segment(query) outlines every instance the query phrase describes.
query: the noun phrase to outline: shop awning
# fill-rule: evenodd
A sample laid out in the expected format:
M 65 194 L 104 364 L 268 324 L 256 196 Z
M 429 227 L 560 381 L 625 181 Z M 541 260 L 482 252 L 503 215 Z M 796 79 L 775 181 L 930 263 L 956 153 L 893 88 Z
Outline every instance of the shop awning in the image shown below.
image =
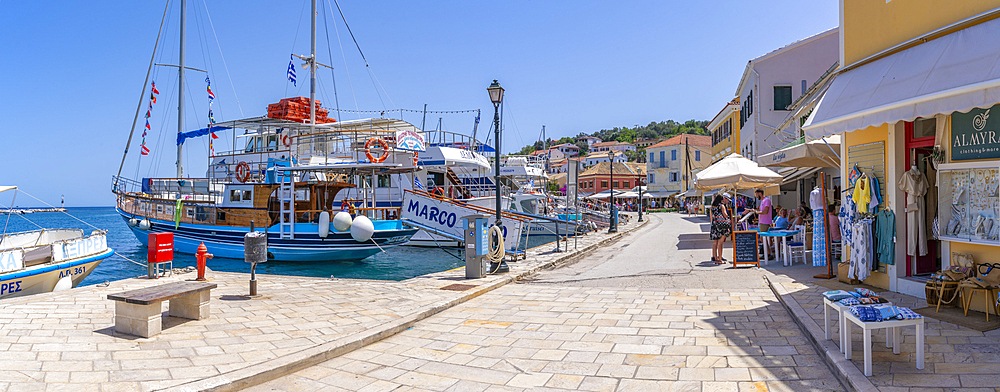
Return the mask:
M 761 156 L 757 159 L 763 166 L 780 167 L 840 167 L 840 135 L 834 135 L 828 137 L 789 147 L 767 154 Z
M 843 132 L 848 132 L 878 125 L 955 112 L 966 112 L 977 107 L 989 108 L 1000 101 L 1000 39 L 1000 18 L 966 28 L 839 73 L 802 128 L 810 138 L 819 138 Z

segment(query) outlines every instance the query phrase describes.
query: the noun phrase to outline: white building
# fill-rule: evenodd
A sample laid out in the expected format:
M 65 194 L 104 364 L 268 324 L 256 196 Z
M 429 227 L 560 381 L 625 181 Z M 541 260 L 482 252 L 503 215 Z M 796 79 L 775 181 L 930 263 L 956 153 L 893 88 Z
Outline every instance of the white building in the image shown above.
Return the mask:
M 576 163 L 581 174 L 585 168 L 583 158 L 568 158 L 558 161 L 549 163 L 549 174 L 567 173 L 570 162 Z
M 542 158 L 544 158 L 547 153 L 548 155 L 548 161 L 556 161 L 564 159 L 568 156 L 558 149 L 550 148 L 546 150 L 540 150 L 530 153 L 531 156 L 536 156 Z
M 613 150 L 618 152 L 623 153 L 627 151 L 636 151 L 636 147 L 632 144 L 615 141 L 611 141 L 607 142 L 603 142 L 597 143 L 591 146 L 591 152 L 605 152 Z
M 594 137 L 590 136 L 585 136 L 577 139 L 578 141 L 582 140 L 587 142 L 588 148 L 591 148 L 595 143 L 599 143 L 603 141 L 599 138 Z
M 791 124 L 780 130 L 774 129 L 791 113 L 785 108 L 800 96 L 828 70 L 838 61 L 840 46 L 839 28 L 834 28 L 793 43 L 749 61 L 742 76 L 736 93 L 740 100 L 740 154 L 750 159 L 778 150 L 799 138 L 798 124 Z
M 581 158 L 585 166 L 589 167 L 597 164 L 601 162 L 609 162 L 610 160 L 608 152 L 592 152 L 586 156 Z M 615 162 L 628 162 L 628 157 L 622 153 L 616 151 L 614 156 Z
M 579 147 L 573 144 L 567 143 L 563 143 L 550 148 L 557 150 L 567 157 L 573 157 L 579 155 L 580 149 Z

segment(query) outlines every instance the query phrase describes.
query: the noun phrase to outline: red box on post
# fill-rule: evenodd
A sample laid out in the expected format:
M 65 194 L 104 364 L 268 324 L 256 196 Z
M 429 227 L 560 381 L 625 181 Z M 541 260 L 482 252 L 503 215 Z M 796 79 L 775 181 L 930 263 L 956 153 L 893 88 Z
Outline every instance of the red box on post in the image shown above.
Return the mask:
M 151 264 L 167 262 L 172 262 L 173 258 L 173 233 L 169 232 L 161 232 L 159 233 L 149 233 L 148 240 L 148 258 L 147 262 Z

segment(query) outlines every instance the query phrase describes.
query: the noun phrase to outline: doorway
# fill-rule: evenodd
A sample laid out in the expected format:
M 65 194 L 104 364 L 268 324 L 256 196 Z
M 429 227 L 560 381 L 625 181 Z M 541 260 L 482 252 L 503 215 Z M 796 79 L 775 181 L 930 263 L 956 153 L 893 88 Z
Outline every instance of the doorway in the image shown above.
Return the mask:
M 914 122 L 906 122 L 906 135 L 907 165 L 905 171 L 915 166 L 919 172 L 923 174 L 928 184 L 928 189 L 924 197 L 924 205 L 923 224 L 927 246 L 927 254 L 923 256 L 907 256 L 906 276 L 930 274 L 939 271 L 941 263 L 939 241 L 931 238 L 932 227 L 934 219 L 937 215 L 937 208 L 938 190 L 936 180 L 936 171 L 931 163 L 934 141 L 936 122 L 934 118 L 922 119 L 917 118 Z M 901 230 L 897 229 L 897 238 L 901 235 L 904 241 L 898 241 L 903 247 L 901 251 L 906 252 L 909 246 L 906 242 L 909 238 L 906 231 L 910 225 L 908 213 L 903 218 L 904 225 Z M 915 224 L 919 228 L 920 224 Z

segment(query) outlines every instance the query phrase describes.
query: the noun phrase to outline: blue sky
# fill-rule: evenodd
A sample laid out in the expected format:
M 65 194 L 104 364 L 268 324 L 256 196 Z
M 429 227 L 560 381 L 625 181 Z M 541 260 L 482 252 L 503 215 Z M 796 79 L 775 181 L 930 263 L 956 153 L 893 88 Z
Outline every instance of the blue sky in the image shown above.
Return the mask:
M 550 138 L 665 120 L 710 119 L 733 95 L 748 59 L 838 25 L 838 2 L 766 1 L 512 1 L 500 2 L 436 1 L 339 1 L 345 15 L 371 67 L 367 70 L 332 1 L 325 10 L 321 0 L 321 12 L 326 12 L 331 43 L 328 52 L 322 14 L 319 18 L 319 61 L 332 65 L 341 109 L 383 110 L 397 108 L 439 110 L 483 109 L 482 136 L 493 114 L 485 88 L 496 78 L 506 90 L 504 150 L 517 149 L 538 139 L 543 123 Z M 135 112 L 165 1 L 35 2 L 0 0 L 0 110 L 4 163 L 0 185 L 12 184 L 54 205 L 65 193 L 67 206 L 112 206 L 111 178 L 117 171 Z M 284 80 L 290 53 L 309 53 L 308 1 L 257 2 L 188 0 L 187 66 L 208 70 L 216 97 L 214 111 L 217 121 L 265 114 L 267 105 L 289 96 L 308 96 L 308 71 L 298 68 L 298 88 Z M 139 128 L 123 172 L 128 177 L 173 176 L 176 129 L 176 72 L 166 67 L 154 67 L 154 78 L 161 93 L 154 109 L 147 144 L 154 152 L 137 165 Z M 207 109 L 204 73 L 187 73 L 186 130 L 202 127 Z M 177 63 L 179 0 L 171 1 L 157 63 Z M 189 140 L 185 149 L 187 173 L 203 177 L 206 164 L 207 139 Z M 436 128 L 439 116 L 446 130 L 470 134 L 475 116 L 468 114 L 438 115 L 428 115 L 427 128 Z M 327 108 L 335 106 L 330 71 L 321 69 L 319 98 Z M 404 114 L 403 119 L 420 125 L 420 114 Z M 39 205 L 33 200 L 19 197 L 17 205 Z

